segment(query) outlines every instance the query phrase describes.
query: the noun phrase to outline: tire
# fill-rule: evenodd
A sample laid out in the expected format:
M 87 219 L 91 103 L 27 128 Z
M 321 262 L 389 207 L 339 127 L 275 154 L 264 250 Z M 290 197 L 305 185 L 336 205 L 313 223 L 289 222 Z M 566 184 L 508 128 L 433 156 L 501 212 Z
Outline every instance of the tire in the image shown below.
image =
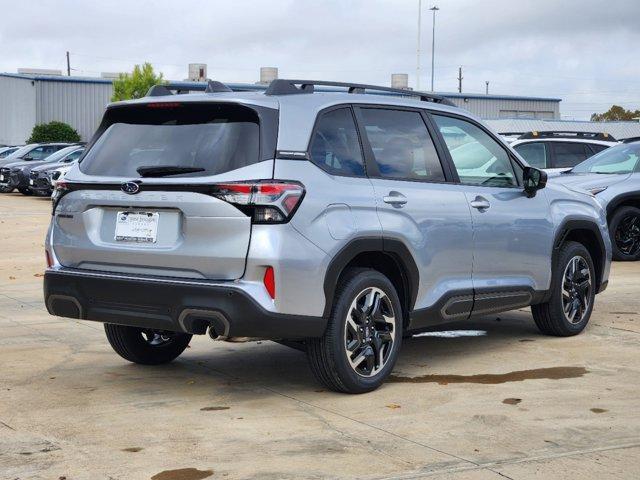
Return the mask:
M 143 329 L 134 327 L 110 324 L 104 324 L 105 332 L 108 340 L 115 352 L 128 361 L 139 364 L 148 365 L 158 365 L 170 362 L 179 356 L 187 347 L 193 335 L 174 332 L 162 332 Z
M 33 195 L 33 193 L 30 188 L 25 187 L 21 187 L 17 189 L 19 190 L 18 191 L 24 195 L 29 196 Z
M 13 192 L 14 188 L 12 187 L 4 186 L 0 186 L 0 193 L 9 193 Z
M 569 241 L 561 246 L 553 270 L 551 297 L 548 302 L 532 306 L 533 318 L 538 328 L 543 334 L 557 336 L 571 336 L 580 333 L 588 323 L 594 306 L 596 283 L 595 272 L 592 259 L 587 249 L 580 243 Z M 571 270 L 575 270 L 575 275 Z
M 632 206 L 625 206 L 617 209 L 612 216 L 609 222 L 609 229 L 612 246 L 613 255 L 613 259 L 619 261 L 636 261 L 640 259 L 640 209 Z
M 311 369 L 318 380 L 331 390 L 347 393 L 364 393 L 374 390 L 380 386 L 392 371 L 400 349 L 403 335 L 403 320 L 401 304 L 395 288 L 389 279 L 376 270 L 360 268 L 353 268 L 346 271 L 338 284 L 334 304 L 329 318 L 328 325 L 323 337 L 311 339 L 307 341 L 307 354 Z M 353 346 L 350 352 L 347 348 L 347 343 Z

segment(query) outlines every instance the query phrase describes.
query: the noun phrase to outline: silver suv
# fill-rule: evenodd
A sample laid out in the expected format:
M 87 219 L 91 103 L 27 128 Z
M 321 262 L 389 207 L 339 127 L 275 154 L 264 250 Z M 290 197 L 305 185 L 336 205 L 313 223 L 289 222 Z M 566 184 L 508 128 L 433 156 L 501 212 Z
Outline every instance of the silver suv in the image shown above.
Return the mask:
M 357 394 L 377 388 L 393 369 L 404 336 L 439 324 L 529 306 L 542 333 L 560 336 L 576 335 L 586 327 L 597 294 L 606 288 L 612 251 L 604 213 L 593 195 L 557 184 L 545 188 L 546 174 L 529 166 L 495 134 L 468 113 L 436 95 L 373 86 L 280 79 L 263 91 L 233 91 L 218 82 L 209 82 L 205 92 L 176 95 L 183 86 L 154 86 L 144 99 L 111 104 L 86 152 L 55 192 L 53 218 L 46 243 L 47 269 L 44 286 L 46 305 L 52 315 L 104 322 L 107 337 L 115 351 L 127 360 L 143 364 L 161 364 L 177 358 L 195 333 L 226 339 L 245 337 L 271 339 L 306 350 L 314 375 L 330 389 Z M 465 146 L 470 144 L 488 160 L 479 168 Z

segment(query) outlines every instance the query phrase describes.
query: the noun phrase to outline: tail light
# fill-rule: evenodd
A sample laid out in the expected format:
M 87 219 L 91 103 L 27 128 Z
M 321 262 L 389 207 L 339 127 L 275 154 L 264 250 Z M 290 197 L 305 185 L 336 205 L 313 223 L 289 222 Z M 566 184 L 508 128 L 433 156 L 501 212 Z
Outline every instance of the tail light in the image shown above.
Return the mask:
M 57 206 L 60 200 L 65 194 L 69 192 L 68 184 L 65 182 L 58 182 L 51 196 L 52 202 L 52 214 L 54 214 Z
M 53 262 L 50 254 L 48 250 L 45 249 L 45 253 L 46 261 L 47 268 L 51 268 L 53 266 Z
M 234 205 L 252 217 L 253 223 L 262 224 L 286 223 L 293 215 L 302 201 L 305 191 L 303 185 L 297 182 L 285 181 L 258 181 L 256 182 L 233 182 L 221 184 L 216 184 L 213 188 L 212 195 Z

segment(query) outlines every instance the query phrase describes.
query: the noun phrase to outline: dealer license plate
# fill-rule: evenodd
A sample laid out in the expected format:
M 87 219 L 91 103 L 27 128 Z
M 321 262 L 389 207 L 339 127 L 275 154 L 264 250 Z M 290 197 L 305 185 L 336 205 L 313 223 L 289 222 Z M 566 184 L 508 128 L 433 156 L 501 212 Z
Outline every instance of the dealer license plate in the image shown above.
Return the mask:
M 148 243 L 156 243 L 159 217 L 159 213 L 155 212 L 122 211 L 117 213 L 115 232 L 115 240 L 125 242 Z

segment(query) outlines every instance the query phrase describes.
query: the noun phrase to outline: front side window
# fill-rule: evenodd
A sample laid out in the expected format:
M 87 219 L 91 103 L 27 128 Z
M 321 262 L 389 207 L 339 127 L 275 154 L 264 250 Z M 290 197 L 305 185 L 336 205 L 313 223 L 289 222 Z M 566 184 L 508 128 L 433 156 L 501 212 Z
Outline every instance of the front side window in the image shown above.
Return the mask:
M 253 110 L 243 106 L 206 103 L 200 104 L 186 103 L 156 104 L 115 108 L 108 112 L 106 119 L 108 126 L 81 162 L 81 170 L 88 175 L 125 177 L 156 176 L 189 177 L 221 174 L 256 163 L 260 160 L 259 137 L 259 123 L 257 115 Z
M 364 127 L 381 177 L 388 178 L 430 181 L 445 181 L 444 173 L 432 139 L 420 113 L 413 111 L 407 111 L 383 109 L 363 108 L 361 111 Z
M 593 154 L 586 144 L 570 142 L 554 142 L 553 145 L 555 157 L 555 162 L 554 167 L 559 168 L 572 167 L 583 161 Z
M 364 162 L 352 110 L 348 107 L 329 111 L 323 114 L 318 121 L 310 146 L 310 155 L 312 161 L 326 171 L 334 175 L 365 176 Z
M 541 142 L 530 142 L 526 143 L 520 144 L 513 147 L 530 166 L 543 169 L 548 167 L 547 158 L 547 153 L 545 144 Z
M 433 115 L 436 124 L 445 141 L 461 183 L 472 185 L 510 187 L 518 184 L 510 158 L 507 152 L 501 145 L 482 129 L 467 121 L 451 117 L 439 115 Z
M 640 142 L 633 144 L 624 144 L 612 147 L 595 155 L 573 168 L 570 172 L 577 173 L 619 174 L 627 174 L 636 171 L 640 171 Z

